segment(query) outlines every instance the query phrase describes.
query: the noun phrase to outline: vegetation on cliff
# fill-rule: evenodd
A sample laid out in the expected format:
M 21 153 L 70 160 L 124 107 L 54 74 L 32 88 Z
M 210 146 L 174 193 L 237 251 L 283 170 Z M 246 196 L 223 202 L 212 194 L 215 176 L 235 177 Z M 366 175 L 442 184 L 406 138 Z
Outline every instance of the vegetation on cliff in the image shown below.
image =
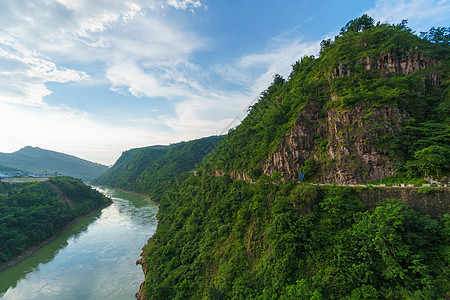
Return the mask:
M 354 183 L 380 179 L 399 172 L 403 174 L 402 180 L 434 175 L 448 174 L 450 167 L 450 56 L 447 29 L 438 28 L 422 34 L 423 39 L 415 35 L 406 25 L 406 21 L 396 25 L 374 24 L 372 19 L 365 15 L 348 23 L 334 40 L 323 40 L 319 57 L 305 57 L 295 63 L 288 81 L 276 74 L 273 82 L 250 109 L 248 116 L 237 128 L 230 130 L 228 135 L 204 164 L 204 169 L 208 171 L 237 172 L 253 178 L 263 174 L 270 176 L 274 171 L 281 172 L 285 179 L 296 179 L 307 159 L 314 159 L 318 164 L 317 172 L 308 178 L 321 182 Z
M 415 36 L 404 22 L 396 25 L 374 24 L 371 18 L 365 15 L 348 23 L 334 40 L 323 41 L 319 58 L 305 57 L 294 65 L 288 81 L 276 74 L 273 82 L 252 107 L 244 121 L 229 133 L 214 151 L 202 161 L 196 174 L 184 173 L 170 183 L 160 205 L 158 229 L 143 253 L 145 263 L 146 279 L 141 291 L 149 299 L 386 299 L 440 299 L 449 296 L 450 284 L 450 214 L 432 218 L 413 210 L 399 200 L 379 197 L 374 208 L 364 204 L 357 188 L 341 187 L 323 187 L 297 182 L 299 171 L 307 173 L 307 180 L 323 182 L 354 183 L 366 180 L 379 180 L 394 174 L 400 180 L 414 180 L 427 175 L 441 176 L 449 171 L 450 95 L 448 30 L 440 28 Z
M 51 178 L 50 183 L 42 182 L 9 184 L 0 182 L 0 264 L 4 263 L 32 247 L 37 245 L 63 229 L 72 221 L 81 216 L 89 213 L 107 204 L 110 200 L 77 179 L 65 177 Z
M 122 155 L 110 169 L 92 182 L 97 185 L 104 185 L 145 194 L 149 195 L 154 201 L 159 201 L 167 189 L 169 183 L 181 173 L 194 170 L 195 166 L 208 154 L 213 150 L 222 139 L 222 136 L 212 136 L 206 138 L 164 146 L 153 146 L 125 151 Z

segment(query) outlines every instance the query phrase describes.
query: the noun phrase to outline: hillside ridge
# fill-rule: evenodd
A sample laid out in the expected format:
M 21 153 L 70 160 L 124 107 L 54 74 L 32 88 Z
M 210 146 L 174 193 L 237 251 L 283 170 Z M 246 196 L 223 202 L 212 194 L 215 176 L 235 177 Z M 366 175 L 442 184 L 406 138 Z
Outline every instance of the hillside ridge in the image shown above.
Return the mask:
M 27 146 L 13 153 L 0 153 L 0 165 L 6 166 L 37 173 L 45 171 L 50 172 L 58 172 L 64 175 L 79 178 L 85 181 L 89 181 L 97 177 L 108 169 L 109 167 L 70 155 L 50 150 L 42 149 L 38 147 Z

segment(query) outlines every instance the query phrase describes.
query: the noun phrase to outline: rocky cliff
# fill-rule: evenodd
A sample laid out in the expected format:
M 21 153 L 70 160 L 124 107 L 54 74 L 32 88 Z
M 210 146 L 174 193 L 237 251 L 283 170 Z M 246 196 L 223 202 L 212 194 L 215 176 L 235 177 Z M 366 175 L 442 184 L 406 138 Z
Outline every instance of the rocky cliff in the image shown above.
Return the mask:
M 286 179 L 293 179 L 298 178 L 300 168 L 308 158 L 320 159 L 325 156 L 327 163 L 320 166 L 317 178 L 318 182 L 344 184 L 353 184 L 381 179 L 395 173 L 392 160 L 389 156 L 389 150 L 380 146 L 382 139 L 388 136 L 394 137 L 400 129 L 399 123 L 406 117 L 395 107 L 385 107 L 377 110 L 369 111 L 359 105 L 349 110 L 344 111 L 337 109 L 329 110 L 326 118 L 318 119 L 318 111 L 311 106 L 301 111 L 300 115 L 293 128 L 282 140 L 278 149 L 270 155 L 268 160 L 263 166 L 264 173 L 269 176 L 274 171 L 282 172 Z M 324 153 L 321 151 L 319 143 L 326 144 Z
M 219 175 L 228 174 L 234 179 L 257 180 L 262 175 L 279 177 L 279 172 L 284 180 L 297 179 L 301 172 L 307 172 L 307 180 L 318 183 L 352 184 L 378 180 L 403 172 L 397 177 L 421 179 L 431 172 L 441 175 L 449 172 L 450 158 L 448 117 L 450 113 L 449 98 L 449 62 L 447 45 L 439 45 L 417 37 L 407 27 L 380 24 L 361 31 L 340 33 L 333 42 L 322 43 L 320 57 L 305 57 L 295 63 L 287 81 L 277 74 L 272 83 L 250 109 L 248 115 L 239 126 L 233 129 L 203 165 L 207 173 Z
M 311 102 L 300 112 L 297 120 L 292 128 L 281 141 L 279 146 L 262 165 L 263 173 L 269 176 L 275 171 L 282 173 L 285 179 L 298 179 L 300 169 L 308 158 L 313 158 L 327 163 L 321 164 L 316 178 L 317 182 L 343 184 L 354 184 L 369 181 L 378 180 L 396 173 L 394 164 L 399 162 L 389 156 L 390 150 L 384 142 L 393 139 L 402 130 L 401 123 L 410 118 L 406 110 L 401 110 L 396 106 L 387 105 L 380 108 L 376 108 L 360 103 L 350 108 L 334 107 L 327 110 L 325 117 L 319 117 L 320 110 L 317 103 Z M 366 70 L 381 71 L 388 73 L 402 73 L 406 75 L 433 66 L 437 66 L 439 62 L 418 54 L 399 60 L 396 56 L 388 53 L 374 60 L 369 58 L 361 62 Z M 342 62 L 328 78 L 332 79 L 350 75 L 350 71 Z M 434 86 L 440 83 L 440 73 L 431 73 L 427 75 L 431 80 L 430 84 Z M 339 96 L 333 95 L 329 101 L 337 101 Z

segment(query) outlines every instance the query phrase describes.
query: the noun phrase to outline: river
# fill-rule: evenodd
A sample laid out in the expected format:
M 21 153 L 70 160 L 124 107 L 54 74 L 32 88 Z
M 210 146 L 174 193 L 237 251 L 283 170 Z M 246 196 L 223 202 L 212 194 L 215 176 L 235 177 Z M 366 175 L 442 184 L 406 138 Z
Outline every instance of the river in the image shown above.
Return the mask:
M 134 299 L 144 276 L 141 266 L 135 264 L 147 239 L 156 232 L 158 205 L 150 202 L 147 197 L 114 189 L 104 188 L 96 188 L 112 199 L 114 203 L 96 215 L 85 219 L 70 228 L 49 244 L 40 249 L 29 258 L 12 267 L 0 272 L 0 299 Z

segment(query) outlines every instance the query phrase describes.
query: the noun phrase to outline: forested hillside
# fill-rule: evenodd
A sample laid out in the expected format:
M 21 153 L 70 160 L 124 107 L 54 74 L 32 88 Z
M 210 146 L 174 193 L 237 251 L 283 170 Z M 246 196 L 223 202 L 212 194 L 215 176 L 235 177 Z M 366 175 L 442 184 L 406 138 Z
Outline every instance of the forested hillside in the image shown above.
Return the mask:
M 375 25 L 370 17 L 364 16 L 348 23 L 334 40 L 323 40 L 319 57 L 305 57 L 293 64 L 293 69 L 287 81 L 277 74 L 270 87 L 262 93 L 260 99 L 251 109 L 244 121 L 236 129 L 231 130 L 223 142 L 204 164 L 205 170 L 212 174 L 228 173 L 235 178 L 258 179 L 262 174 L 269 176 L 278 171 L 286 179 L 296 179 L 302 170 L 310 181 L 336 183 L 358 183 L 383 179 L 396 174 L 397 178 L 404 183 L 428 176 L 442 177 L 450 171 L 450 99 L 449 74 L 450 68 L 449 31 L 445 29 L 435 30 L 422 34 L 423 38 L 415 35 L 406 25 L 406 21 L 396 25 L 380 24 Z
M 261 180 L 254 184 L 232 179 L 228 176 L 216 178 L 203 175 L 190 177 L 171 190 L 161 203 L 157 233 L 152 237 L 144 253 L 145 284 L 142 289 L 143 298 L 158 299 L 384 299 L 438 299 L 449 292 L 450 284 L 449 278 L 450 214 L 433 219 L 409 208 L 397 199 L 379 199 L 375 208 L 369 209 L 357 195 L 358 189 L 343 187 L 318 187 L 294 182 L 277 184 Z
M 97 185 L 103 185 L 114 187 L 146 194 L 151 196 L 152 200 L 159 201 L 167 189 L 169 182 L 181 173 L 194 170 L 195 166 L 208 154 L 213 150 L 222 139 L 222 136 L 212 136 L 206 138 L 164 146 L 153 146 L 125 151 L 113 166 L 106 172 L 97 178 L 93 183 Z
M 197 174 L 184 173 L 171 183 L 161 200 L 158 229 L 145 248 L 141 261 L 146 277 L 137 296 L 141 299 L 441 299 L 450 298 L 450 216 L 448 210 L 432 218 L 409 207 L 399 200 L 381 196 L 369 203 L 360 195 L 385 195 L 384 188 L 354 188 L 339 186 L 322 187 L 297 181 L 299 173 L 304 171 L 308 182 L 345 184 L 379 180 L 415 182 L 430 176 L 444 181 L 450 166 L 450 110 L 449 65 L 450 29 L 437 28 L 417 36 L 403 22 L 395 25 L 375 24 L 369 16 L 364 16 L 349 22 L 333 40 L 323 41 L 319 57 L 306 57 L 295 63 L 287 81 L 277 74 L 273 82 L 251 109 L 245 120 L 228 134 L 214 151 L 201 162 Z M 408 194 L 416 204 L 422 193 L 430 197 L 424 205 L 433 206 L 433 200 L 448 198 L 448 189 L 412 189 Z
M 64 229 L 69 223 L 79 217 L 87 214 L 110 203 L 110 200 L 77 179 L 66 177 L 52 178 L 49 182 L 21 183 L 0 183 L 0 265 L 6 262 Z

